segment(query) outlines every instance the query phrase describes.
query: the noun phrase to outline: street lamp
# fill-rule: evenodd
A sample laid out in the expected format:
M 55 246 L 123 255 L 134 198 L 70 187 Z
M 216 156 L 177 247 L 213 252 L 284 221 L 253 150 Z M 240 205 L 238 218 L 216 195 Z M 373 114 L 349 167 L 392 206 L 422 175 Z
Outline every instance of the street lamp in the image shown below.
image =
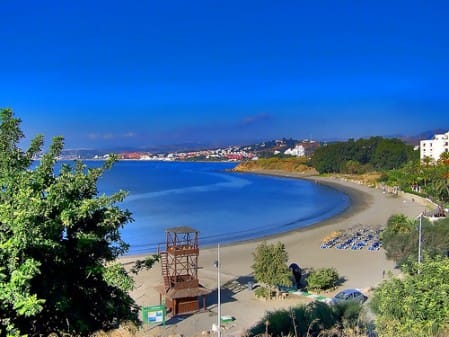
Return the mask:
M 221 290 L 220 269 L 220 245 L 218 242 L 217 249 L 217 260 L 214 264 L 217 269 L 217 300 L 218 306 L 217 313 L 218 311 L 217 326 L 217 337 L 221 337 Z
M 422 259 L 422 222 L 423 212 L 421 212 L 419 216 L 419 221 L 418 240 L 418 265 L 422 264 L 421 263 Z M 420 267 L 418 266 L 418 274 L 420 274 Z

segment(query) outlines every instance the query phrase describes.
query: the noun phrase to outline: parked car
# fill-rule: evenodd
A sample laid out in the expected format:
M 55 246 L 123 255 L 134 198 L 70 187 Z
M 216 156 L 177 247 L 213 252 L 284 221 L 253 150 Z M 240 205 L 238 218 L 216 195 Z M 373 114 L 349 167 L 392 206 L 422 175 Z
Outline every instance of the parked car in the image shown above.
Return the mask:
M 334 304 L 345 302 L 353 301 L 357 302 L 361 304 L 365 302 L 367 300 L 367 296 L 366 296 L 358 290 L 356 289 L 345 289 L 337 294 L 332 298 L 331 303 Z

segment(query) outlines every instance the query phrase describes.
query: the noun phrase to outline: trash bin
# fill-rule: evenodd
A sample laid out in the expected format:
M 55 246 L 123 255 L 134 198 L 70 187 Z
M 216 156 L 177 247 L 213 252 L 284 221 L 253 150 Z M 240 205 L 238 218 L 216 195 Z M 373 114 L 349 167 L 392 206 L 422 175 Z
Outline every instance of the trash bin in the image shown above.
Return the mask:
M 250 290 L 250 292 L 253 288 L 253 282 L 251 281 L 249 281 L 247 285 L 248 286 L 248 290 Z

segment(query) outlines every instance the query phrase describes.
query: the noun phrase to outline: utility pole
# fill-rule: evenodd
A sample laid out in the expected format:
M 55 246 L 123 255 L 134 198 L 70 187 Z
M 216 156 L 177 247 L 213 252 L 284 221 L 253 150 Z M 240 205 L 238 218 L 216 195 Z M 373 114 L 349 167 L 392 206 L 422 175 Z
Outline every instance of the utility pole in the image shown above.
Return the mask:
M 215 262 L 215 266 L 217 269 L 217 315 L 218 313 L 217 322 L 217 337 L 221 337 L 221 290 L 220 265 L 221 267 L 220 260 L 220 245 L 218 242 L 217 249 L 217 261 Z
M 421 272 L 420 267 L 420 266 L 422 259 L 422 221 L 423 213 L 421 212 L 419 216 L 419 224 L 418 243 L 418 274 Z

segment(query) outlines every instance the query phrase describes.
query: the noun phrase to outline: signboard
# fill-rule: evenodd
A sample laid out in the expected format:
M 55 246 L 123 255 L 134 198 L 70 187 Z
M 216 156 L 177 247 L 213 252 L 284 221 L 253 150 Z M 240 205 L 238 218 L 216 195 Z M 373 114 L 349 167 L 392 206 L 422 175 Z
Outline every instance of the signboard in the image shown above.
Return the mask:
M 158 305 L 154 306 L 142 307 L 142 319 L 144 323 L 151 324 L 158 324 L 162 323 L 164 326 L 165 324 L 166 309 L 165 305 Z

